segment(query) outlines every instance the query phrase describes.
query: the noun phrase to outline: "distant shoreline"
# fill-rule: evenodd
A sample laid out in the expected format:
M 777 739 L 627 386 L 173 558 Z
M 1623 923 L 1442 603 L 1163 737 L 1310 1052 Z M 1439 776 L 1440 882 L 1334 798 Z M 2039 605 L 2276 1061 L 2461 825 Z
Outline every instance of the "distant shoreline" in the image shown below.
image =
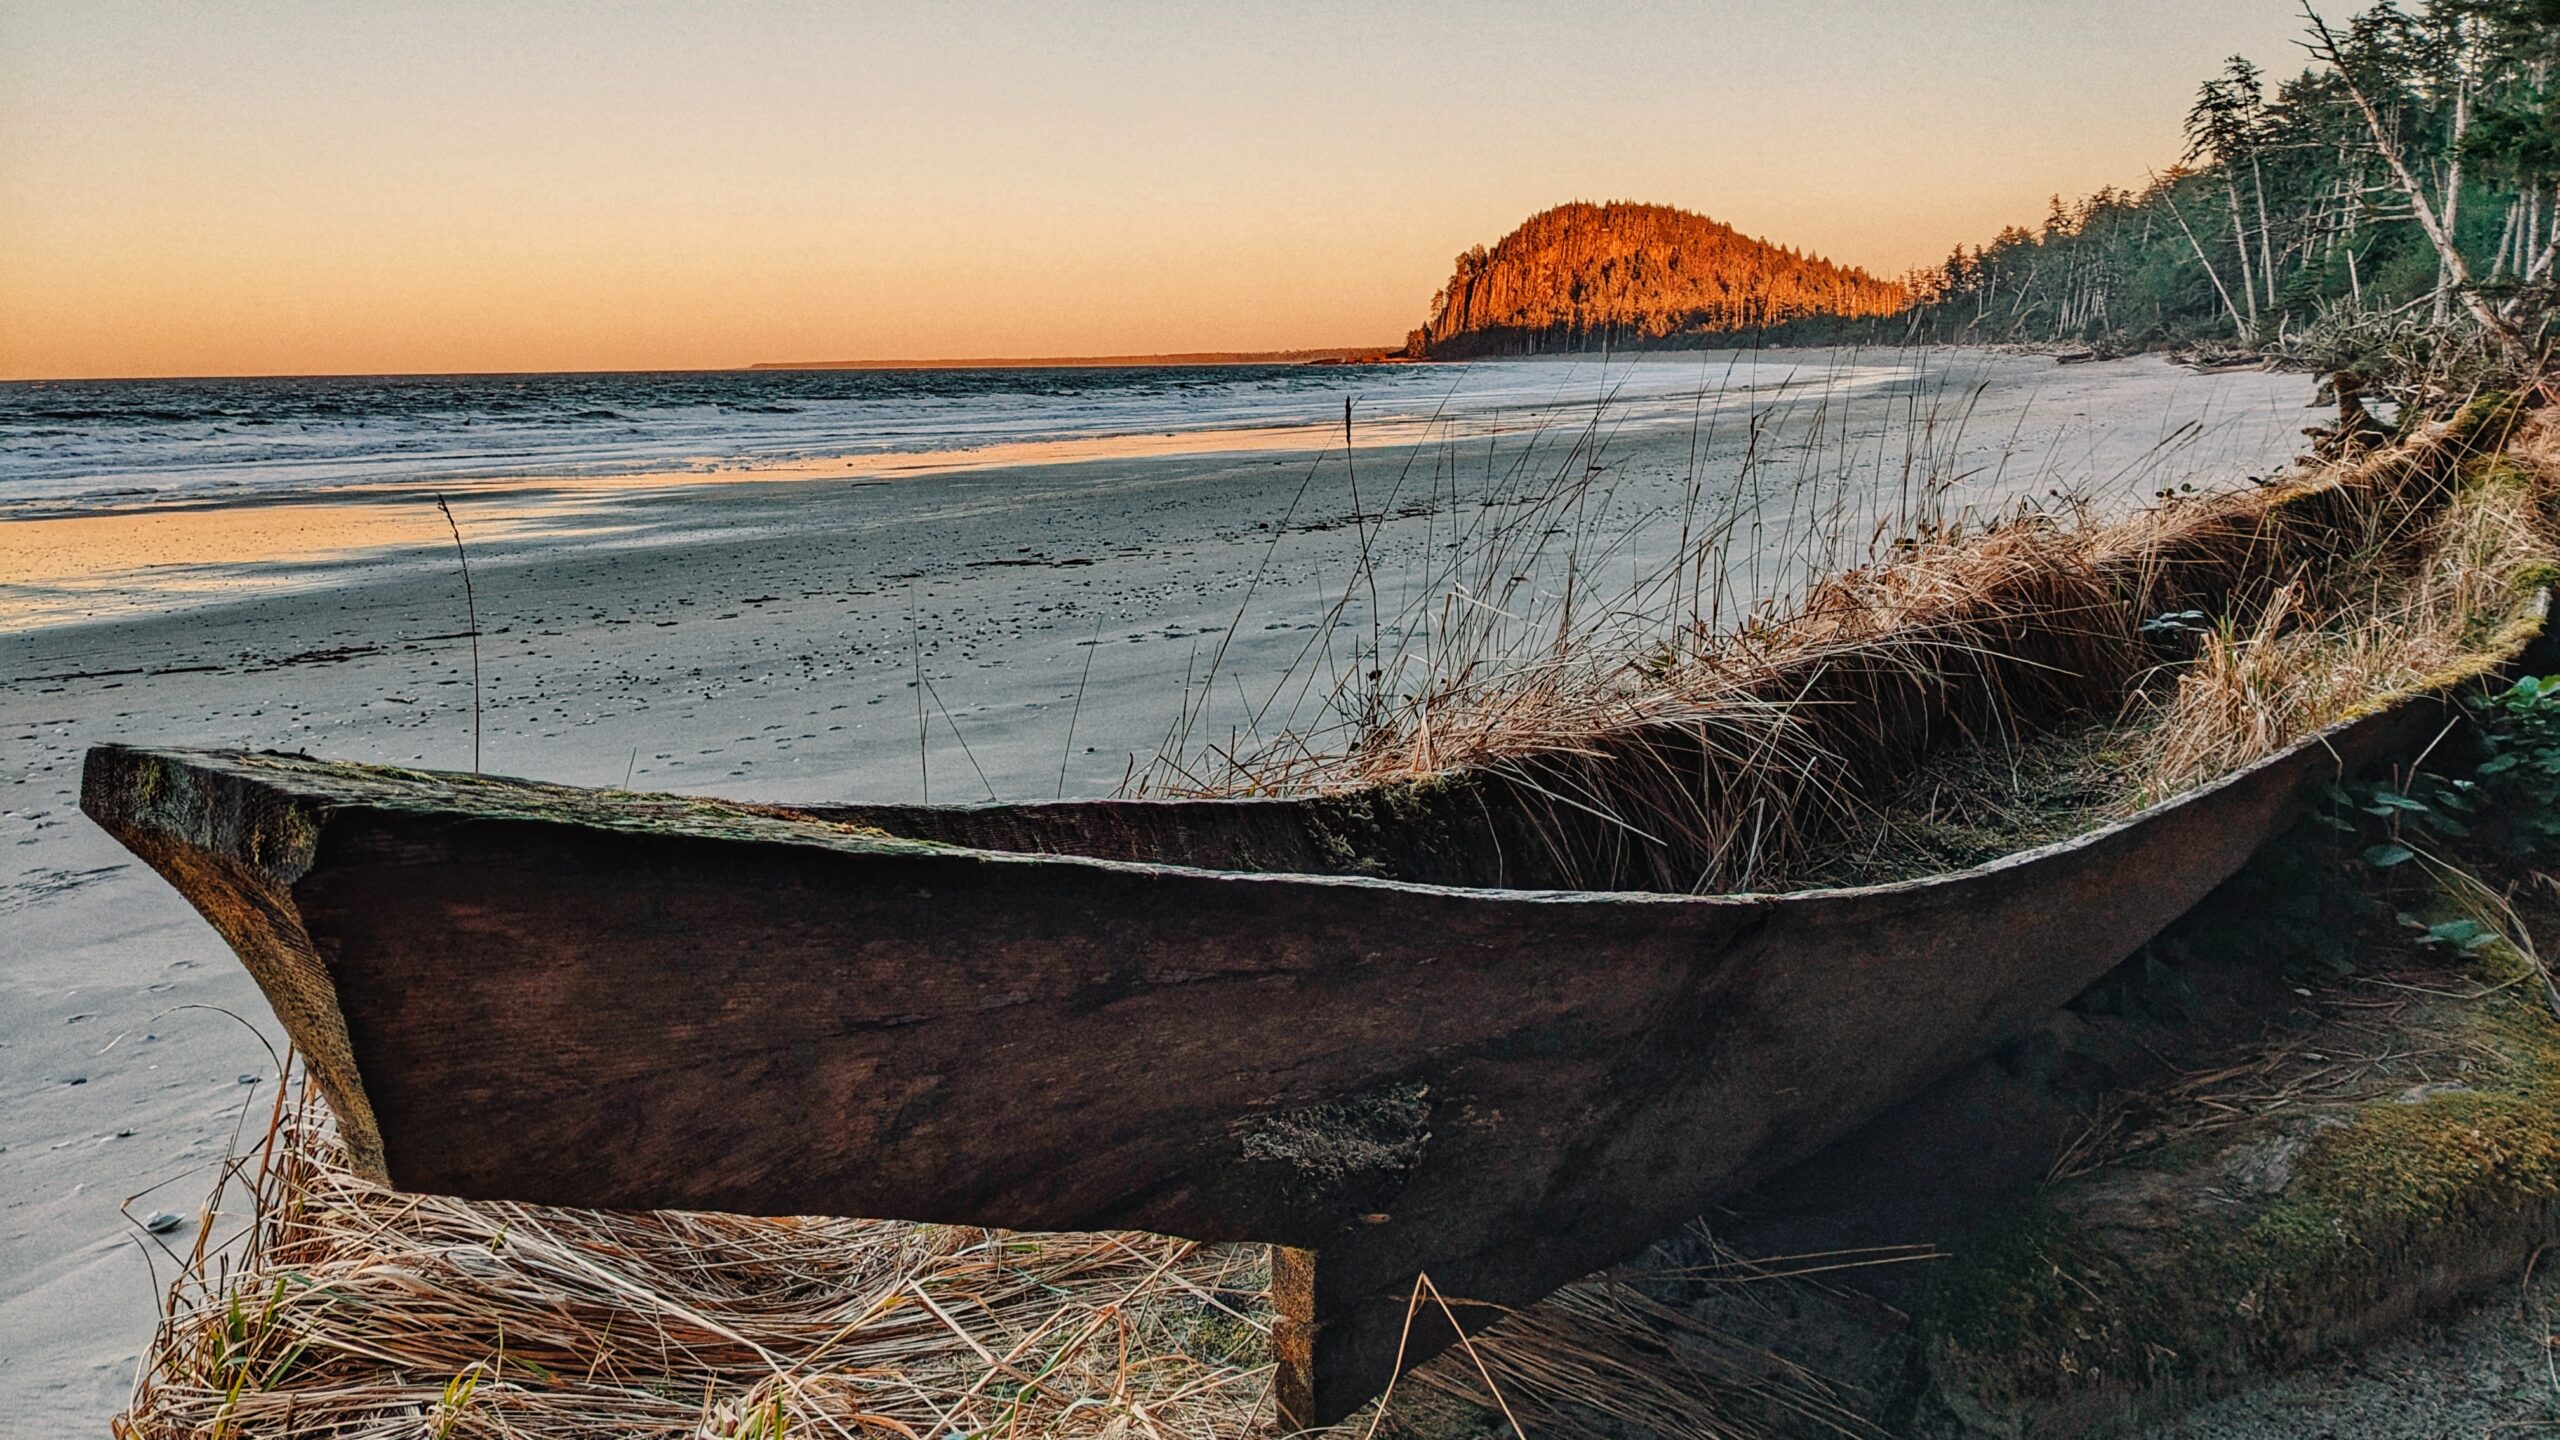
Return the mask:
M 1373 346 L 1314 349 L 1230 352 L 1186 352 L 1155 354 L 1051 357 L 1004 357 L 761 362 L 745 367 L 753 371 L 1007 369 L 1121 368 L 1269 364 L 1372 364 L 1404 359 L 1401 347 Z

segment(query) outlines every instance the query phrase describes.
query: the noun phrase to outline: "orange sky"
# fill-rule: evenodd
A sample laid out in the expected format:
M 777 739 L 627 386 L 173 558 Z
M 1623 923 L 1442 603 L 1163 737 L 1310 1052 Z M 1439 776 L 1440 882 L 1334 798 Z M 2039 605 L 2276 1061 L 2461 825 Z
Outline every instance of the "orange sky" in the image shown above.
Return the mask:
M 729 4 L 120 4 L 0 0 L 0 377 L 717 367 L 767 360 L 1228 350 L 1393 342 L 1418 320 L 1454 253 L 1566 198 L 1627 198 L 1685 205 L 1770 238 L 1891 273 L 2043 212 L 2046 195 L 2132 181 L 2178 158 L 2178 120 L 2196 83 L 2238 50 L 2283 73 L 2299 67 L 2291 0 L 1701 0 L 1688 4 L 1409 3 Z

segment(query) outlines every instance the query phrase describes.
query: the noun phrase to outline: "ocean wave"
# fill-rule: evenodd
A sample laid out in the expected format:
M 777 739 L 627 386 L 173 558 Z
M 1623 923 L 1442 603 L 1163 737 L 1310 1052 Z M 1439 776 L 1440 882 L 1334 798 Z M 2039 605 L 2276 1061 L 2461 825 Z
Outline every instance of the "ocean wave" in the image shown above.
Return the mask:
M 0 383 L 0 513 L 146 492 L 164 502 L 212 492 L 291 494 L 344 485 L 741 468 L 845 456 L 971 450 L 1003 444 L 1338 422 L 1346 395 L 1369 421 L 1421 420 L 1437 410 L 1522 412 L 1545 404 L 1588 404 L 1605 388 L 1623 398 L 1696 389 L 1696 362 L 1604 363 L 1594 358 L 1494 365 L 698 372 L 519 376 L 346 377 Z

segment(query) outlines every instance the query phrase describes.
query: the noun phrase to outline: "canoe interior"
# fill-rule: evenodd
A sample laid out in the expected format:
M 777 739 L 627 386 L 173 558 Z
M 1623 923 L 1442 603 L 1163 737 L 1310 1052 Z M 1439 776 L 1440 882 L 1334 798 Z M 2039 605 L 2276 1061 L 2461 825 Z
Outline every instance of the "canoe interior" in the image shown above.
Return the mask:
M 1104 800 L 971 805 L 794 805 L 789 810 L 815 819 L 876 829 L 894 836 L 987 851 L 1166 865 L 1245 874 L 1361 877 L 1469 889 L 1705 893 L 1729 870 L 1724 852 L 1732 836 L 1712 801 L 1730 766 L 1720 763 L 1710 728 L 1657 724 L 1629 729 L 1571 757 L 1535 756 L 1337 793 L 1301 797 Z M 1909 764 L 1931 748 L 1925 730 L 1875 763 Z M 1822 803 L 1805 803 L 1806 818 L 1828 812 Z
M 1581 743 L 1350 790 L 1292 798 L 1118 800 L 950 806 L 808 805 L 799 814 L 977 850 L 1183 866 L 1235 873 L 1351 876 L 1476 889 L 1705 893 L 1782 888 L 1788 877 L 1734 857 L 1758 853 L 1751 828 L 1773 810 L 1810 834 L 1882 793 L 1926 758 L 1962 745 L 2033 745 L 2036 736 L 2118 714 L 2135 685 L 2183 657 L 2179 645 L 2143 638 L 2144 617 L 2187 608 L 2244 620 L 2284 577 L 2390 513 L 2411 512 L 2438 499 L 2469 442 L 2458 437 L 2354 472 L 2198 509 L 2080 565 L 2050 555 L 1985 576 L 1959 599 L 1900 618 L 1889 641 L 1807 645 L 1721 690 L 1725 718 L 1636 722 L 1583 737 Z
M 1179 799 L 1071 801 L 972 806 L 810 805 L 789 807 L 812 818 L 875 828 L 896 836 L 980 850 L 1170 865 L 1237 873 L 1357 876 L 1472 888 L 1649 888 L 1627 884 L 1580 885 L 1586 878 L 1613 880 L 1625 866 L 1579 822 L 1555 815 L 1553 805 L 1522 804 L 1522 788 L 1482 773 L 1395 784 L 1343 795 L 1279 799 Z

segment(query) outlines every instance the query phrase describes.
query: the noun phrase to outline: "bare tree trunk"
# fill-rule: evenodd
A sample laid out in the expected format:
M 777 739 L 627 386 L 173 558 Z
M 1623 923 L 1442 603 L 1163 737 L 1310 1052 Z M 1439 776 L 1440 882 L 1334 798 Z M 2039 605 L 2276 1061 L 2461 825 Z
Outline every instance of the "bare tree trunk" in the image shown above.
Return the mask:
M 2442 268 L 2474 320 L 2492 335 L 2511 357 L 2522 358 L 2523 348 L 2519 334 L 2474 290 L 2471 274 L 2450 233 L 2372 103 L 2346 63 L 2332 31 L 2307 1 L 2303 11 L 2319 41 L 2312 52 L 2332 65 L 2365 120 L 2376 147 L 2411 204 L 2414 216 L 2436 251 Z
M 2248 236 L 2235 175 L 2227 165 L 2225 173 L 2229 212 L 2234 229 L 2234 242 L 2240 269 L 2240 286 L 2247 303 L 2248 328 L 2254 332 L 2258 317 L 2257 290 L 2251 264 Z
M 2258 224 L 2260 271 L 2266 291 L 2266 303 L 2271 310 L 2278 305 L 2275 264 L 2269 250 L 2270 234 L 2262 167 L 2258 154 L 2253 149 L 2251 159 Z
M 2365 155 L 2359 152 L 2356 157 L 2356 169 L 2349 189 L 2344 193 L 2344 243 L 2353 303 L 2360 309 L 2362 305 L 2359 261 L 2356 249 L 2366 184 L 2367 167 Z
M 2536 233 L 2528 239 L 2528 247 L 2539 246 L 2530 263 L 2522 272 L 2522 279 L 2529 284 L 2538 281 L 2551 271 L 2556 257 L 2560 257 L 2560 192 L 2555 192 L 2552 207 L 2550 235 L 2546 238 L 2539 234 L 2541 220 L 2539 208 L 2535 209 L 2533 222 Z
M 2520 277 L 2529 278 L 2528 270 L 2541 242 L 2542 188 L 2539 184 L 2527 188 L 2524 213 L 2523 232 L 2519 238 L 2517 271 Z
M 2163 201 L 2182 233 L 2189 241 L 2192 250 L 2223 302 L 2234 323 L 2236 336 L 2244 343 L 2249 339 L 2249 328 L 2231 295 L 2191 228 L 2184 219 L 2173 198 L 2164 193 Z
M 2456 33 L 2458 49 L 2455 63 L 2457 71 L 2454 127 L 2446 172 L 2442 223 L 2446 234 L 2458 243 L 2458 220 L 2463 182 L 2462 144 L 2467 133 L 2469 114 L 2470 85 L 2465 22 L 2457 21 Z M 2439 323 L 2445 318 L 2447 292 L 2456 281 L 2449 268 L 2440 267 L 2439 289 L 2435 305 L 2435 317 Z
M 2555 207 L 2551 234 L 2544 239 L 2539 250 L 2522 273 L 2521 278 L 2526 285 L 2539 282 L 2552 272 L 2556 260 L 2560 260 L 2560 207 Z

